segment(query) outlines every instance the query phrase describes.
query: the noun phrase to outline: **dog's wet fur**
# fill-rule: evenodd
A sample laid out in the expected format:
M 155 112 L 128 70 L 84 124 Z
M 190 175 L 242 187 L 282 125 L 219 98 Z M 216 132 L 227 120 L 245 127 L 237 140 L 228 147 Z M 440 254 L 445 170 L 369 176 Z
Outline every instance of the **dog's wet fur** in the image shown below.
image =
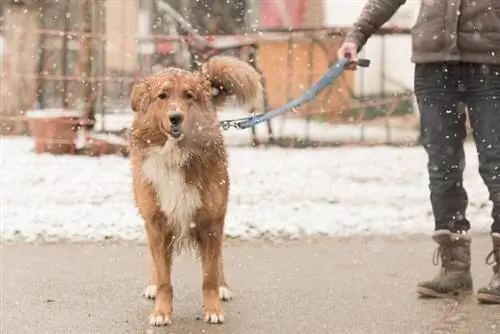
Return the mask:
M 230 98 L 235 97 L 240 104 L 253 108 L 262 105 L 263 91 L 259 74 L 248 64 L 233 57 L 217 56 L 204 63 L 198 71 L 192 72 L 175 68 L 169 68 L 137 83 L 133 88 L 130 101 L 134 116 L 130 137 L 130 153 L 132 169 L 134 197 L 145 226 L 151 258 L 151 284 L 146 288 L 145 297 L 155 298 L 155 308 L 149 319 L 152 325 L 166 325 L 171 323 L 173 292 L 171 281 L 172 256 L 184 249 L 193 249 L 201 260 L 203 271 L 202 291 L 203 295 L 204 321 L 212 323 L 221 323 L 225 320 L 220 299 L 230 299 L 232 295 L 225 278 L 223 267 L 222 246 L 229 191 L 229 181 L 227 156 L 216 110 Z

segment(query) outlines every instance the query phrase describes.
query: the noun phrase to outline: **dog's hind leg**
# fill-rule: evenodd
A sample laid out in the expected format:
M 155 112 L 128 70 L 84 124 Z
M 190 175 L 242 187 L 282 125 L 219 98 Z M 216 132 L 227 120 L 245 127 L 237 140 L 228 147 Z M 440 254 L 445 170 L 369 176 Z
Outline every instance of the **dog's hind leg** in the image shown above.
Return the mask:
M 253 126 L 251 128 L 251 139 L 252 137 L 251 145 L 255 147 L 259 146 L 260 144 L 260 143 L 257 137 L 256 128 L 257 127 Z
M 264 112 L 268 112 L 269 110 L 269 104 L 267 91 L 265 79 L 262 75 L 263 91 L 263 96 Z M 273 132 L 271 118 L 266 121 L 268 133 L 268 144 L 274 144 L 274 134 Z
M 271 120 L 267 120 L 268 135 L 268 144 L 274 144 L 274 135 L 272 127 Z
M 233 298 L 233 294 L 229 287 L 225 277 L 224 268 L 224 262 L 222 252 L 220 257 L 219 272 L 219 298 L 224 301 L 227 301 L 232 299 Z

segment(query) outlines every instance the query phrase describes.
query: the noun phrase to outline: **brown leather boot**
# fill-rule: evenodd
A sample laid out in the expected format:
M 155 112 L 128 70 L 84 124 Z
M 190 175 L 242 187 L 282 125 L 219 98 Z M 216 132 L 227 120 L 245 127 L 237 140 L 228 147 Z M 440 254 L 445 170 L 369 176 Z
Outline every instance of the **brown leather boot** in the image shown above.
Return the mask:
M 477 298 L 479 302 L 483 303 L 496 304 L 500 304 L 500 233 L 492 233 L 493 249 L 486 258 L 486 262 L 488 265 L 493 264 L 493 275 L 488 285 L 479 289 L 477 294 Z
M 471 273 L 471 237 L 466 233 L 453 233 L 447 230 L 439 230 L 434 233 L 432 238 L 439 246 L 434 253 L 433 262 L 435 265 L 439 265 L 439 259 L 441 259 L 441 267 L 437 276 L 431 280 L 418 283 L 417 287 L 417 291 L 422 297 L 439 298 L 453 297 L 465 292 L 467 293 L 472 292 L 473 284 Z

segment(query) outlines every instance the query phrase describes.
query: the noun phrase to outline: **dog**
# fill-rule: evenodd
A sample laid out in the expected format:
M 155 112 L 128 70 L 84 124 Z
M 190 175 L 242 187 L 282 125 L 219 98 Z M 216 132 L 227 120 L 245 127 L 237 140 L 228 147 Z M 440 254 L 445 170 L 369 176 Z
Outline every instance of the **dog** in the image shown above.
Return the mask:
M 145 226 L 151 261 L 151 283 L 146 289 L 144 296 L 155 300 L 155 307 L 149 319 L 150 325 L 159 326 L 172 324 L 173 292 L 171 281 L 172 257 L 183 250 L 195 250 L 197 257 L 201 262 L 203 273 L 202 292 L 205 323 L 224 323 L 224 315 L 220 300 L 232 299 L 232 294 L 226 280 L 223 267 L 222 246 L 230 183 L 229 179 L 227 153 L 216 110 L 233 97 L 242 105 L 250 108 L 261 105 L 263 97 L 261 78 L 254 68 L 239 59 L 227 56 L 215 56 L 208 60 L 195 71 L 189 71 L 177 68 L 168 68 L 133 85 L 130 101 L 134 116 L 130 133 L 130 154 L 134 199 Z

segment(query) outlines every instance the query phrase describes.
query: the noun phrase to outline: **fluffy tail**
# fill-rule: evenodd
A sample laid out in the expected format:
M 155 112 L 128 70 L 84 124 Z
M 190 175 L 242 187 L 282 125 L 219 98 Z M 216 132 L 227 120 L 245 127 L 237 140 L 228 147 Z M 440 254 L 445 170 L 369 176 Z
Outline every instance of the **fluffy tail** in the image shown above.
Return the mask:
M 213 101 L 216 107 L 223 105 L 227 101 L 229 97 L 234 96 L 240 104 L 254 109 L 261 110 L 263 105 L 263 88 L 260 75 L 254 68 L 247 63 L 233 57 L 227 56 L 214 56 L 201 66 L 201 72 L 209 81 L 212 88 Z

